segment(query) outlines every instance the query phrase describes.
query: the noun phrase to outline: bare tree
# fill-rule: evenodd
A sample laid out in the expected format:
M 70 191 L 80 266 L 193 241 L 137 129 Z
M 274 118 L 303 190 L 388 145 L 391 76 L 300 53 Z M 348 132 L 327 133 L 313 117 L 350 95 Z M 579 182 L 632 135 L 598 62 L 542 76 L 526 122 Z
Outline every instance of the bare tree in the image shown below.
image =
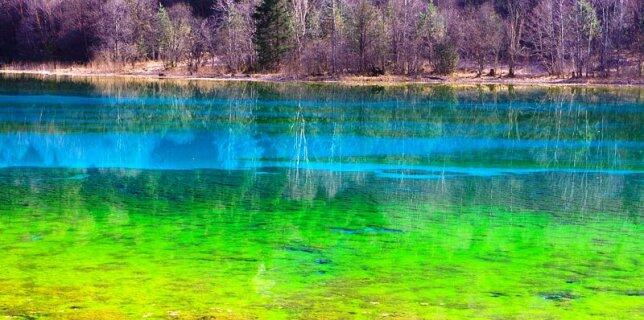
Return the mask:
M 53 10 L 57 20 L 56 49 L 55 53 L 58 60 L 69 61 L 89 61 L 92 57 L 93 50 L 99 45 L 100 41 L 98 36 L 99 22 L 102 18 L 100 9 L 101 9 L 102 0 L 62 0 L 59 2 L 55 2 Z
M 332 44 L 330 40 L 333 32 L 333 25 L 329 26 L 328 22 L 333 22 L 327 16 L 326 8 L 323 6 L 315 6 L 311 9 L 307 19 L 307 34 L 299 58 L 298 71 L 311 75 L 321 75 L 329 71 L 332 60 Z
M 561 75 L 573 66 L 575 76 L 595 74 L 608 76 L 614 69 L 618 75 L 623 64 L 634 68 L 633 57 L 638 57 L 642 68 L 642 0 L 493 0 L 301 0 L 0 0 L 0 61 L 62 61 L 87 62 L 93 58 L 122 64 L 159 58 L 168 69 L 183 64 L 193 73 L 210 58 L 214 66 L 223 63 L 231 73 L 246 72 L 261 64 L 268 69 L 312 75 L 349 73 L 366 74 L 390 73 L 416 75 L 430 66 L 449 74 L 461 63 L 476 63 L 477 74 L 481 75 L 487 65 L 503 60 L 509 67 L 509 76 L 514 76 L 520 58 L 542 64 L 551 75 Z
M 358 73 L 363 73 L 380 74 L 384 72 L 384 52 L 386 49 L 384 23 L 381 15 L 377 8 L 368 0 L 358 0 L 349 6 L 349 15 L 347 22 L 349 25 L 349 42 L 353 53 L 357 56 L 358 64 L 356 69 Z
M 122 63 L 132 59 L 136 56 L 136 50 L 134 34 L 134 28 L 130 7 L 125 0 L 113 0 L 105 3 L 101 9 L 102 19 L 99 20 L 99 38 L 101 43 L 98 49 L 98 54 L 106 60 L 113 62 Z
M 567 18 L 570 14 L 570 6 L 563 0 L 541 0 L 531 12 L 531 14 L 526 21 L 526 35 L 525 39 L 531 48 L 531 52 L 543 65 L 551 75 L 560 75 L 564 72 L 565 66 L 565 56 L 566 52 L 565 48 L 566 30 L 568 30 L 568 20 Z
M 603 76 L 608 76 L 612 66 L 620 67 L 619 58 L 616 51 L 624 45 L 625 40 L 630 39 L 638 42 L 637 36 L 628 37 L 629 31 L 633 32 L 634 26 L 641 24 L 641 17 L 644 10 L 644 6 L 641 1 L 625 0 L 593 0 L 591 3 L 595 9 L 600 25 L 601 33 L 597 38 L 597 50 L 599 53 L 599 68 Z M 641 35 L 642 31 L 640 30 L 633 33 Z M 634 20 L 640 20 L 639 22 L 634 22 Z M 637 50 L 641 54 L 641 50 Z
M 256 50 L 253 42 L 253 38 L 255 30 L 253 23 L 252 15 L 254 11 L 254 1 L 246 1 L 236 2 L 232 0 L 224 0 L 220 2 L 218 9 L 222 13 L 222 17 L 218 34 L 216 38 L 219 44 L 217 51 L 230 71 L 234 73 L 242 71 L 246 71 L 255 63 L 256 57 Z
M 57 18 L 54 14 L 53 8 L 56 4 L 42 0 L 26 0 L 16 4 L 17 13 L 19 16 L 19 24 L 17 28 L 15 54 L 25 60 L 49 60 L 54 58 L 56 43 L 56 39 L 57 29 L 59 28 Z
M 309 4 L 309 0 L 291 0 L 291 2 L 293 13 L 293 19 L 294 35 L 296 47 L 297 63 L 301 65 L 301 58 L 302 56 L 307 34 L 307 20 L 311 8 Z M 301 69 L 301 66 L 298 66 L 298 69 Z
M 157 16 L 159 5 L 158 0 L 128 0 L 127 3 L 128 4 L 131 17 L 133 37 L 136 45 L 136 59 L 142 60 L 147 59 L 158 59 L 158 43 L 157 38 L 158 34 L 157 21 Z
M 477 76 L 482 76 L 485 65 L 491 61 L 495 62 L 497 58 L 502 36 L 501 23 L 500 19 L 488 2 L 478 7 L 474 8 L 467 14 L 462 27 L 464 31 L 468 36 L 468 41 L 461 42 L 462 50 L 467 55 L 473 58 L 477 64 Z
M 159 7 L 158 15 L 159 31 L 159 50 L 160 56 L 163 61 L 166 68 L 172 68 L 176 67 L 177 63 L 186 56 L 189 46 L 189 38 L 191 31 L 192 25 L 191 21 L 192 15 L 189 7 L 181 3 L 173 6 L 167 10 L 162 6 Z
M 576 0 L 575 4 L 570 17 L 571 21 L 570 23 L 571 27 L 569 31 L 571 34 L 570 43 L 573 50 L 573 59 L 576 71 L 574 75 L 580 78 L 585 67 L 587 77 L 589 73 L 589 60 L 591 57 L 593 40 L 598 37 L 601 31 L 600 26 L 594 7 L 586 0 Z
M 416 0 L 390 0 L 388 7 L 389 15 L 388 20 L 388 28 L 391 47 L 391 58 L 394 71 L 401 74 L 414 74 L 418 72 L 421 65 L 421 60 L 419 48 L 422 40 L 422 32 L 421 23 L 425 6 L 422 1 Z
M 343 26 L 339 6 L 337 0 L 330 0 L 330 13 L 331 21 L 330 25 L 331 33 L 331 70 L 332 74 L 337 73 L 337 66 L 338 62 L 337 55 L 338 49 L 340 46 L 340 42 L 342 31 Z
M 505 26 L 508 48 L 507 46 L 507 51 L 509 71 L 508 76 L 513 78 L 515 75 L 515 68 L 517 60 L 517 57 L 523 53 L 525 49 L 521 42 L 524 35 L 526 18 L 528 13 L 533 5 L 532 0 L 499 0 L 500 9 L 505 15 Z
M 188 48 L 187 52 L 188 58 L 188 70 L 191 74 L 197 72 L 204 62 L 204 58 L 209 51 L 210 29 L 207 20 L 202 18 L 194 17 L 190 20 L 191 26 L 188 38 Z
M 447 31 L 446 23 L 443 15 L 434 4 L 431 0 L 422 14 L 420 24 L 419 23 L 421 41 L 419 48 L 421 52 L 420 56 L 426 60 L 433 60 L 434 47 L 446 37 Z
M 309 32 L 312 36 L 311 42 L 308 46 L 308 56 L 305 62 L 307 66 L 311 59 L 316 56 L 319 58 L 324 55 L 325 64 L 328 64 L 328 71 L 332 74 L 337 74 L 343 72 L 346 66 L 347 46 L 348 42 L 347 35 L 349 25 L 347 19 L 349 15 L 349 6 L 345 0 L 319 0 L 312 10 L 312 16 L 316 17 L 312 20 L 311 27 L 316 29 Z M 318 67 L 317 71 L 321 71 Z

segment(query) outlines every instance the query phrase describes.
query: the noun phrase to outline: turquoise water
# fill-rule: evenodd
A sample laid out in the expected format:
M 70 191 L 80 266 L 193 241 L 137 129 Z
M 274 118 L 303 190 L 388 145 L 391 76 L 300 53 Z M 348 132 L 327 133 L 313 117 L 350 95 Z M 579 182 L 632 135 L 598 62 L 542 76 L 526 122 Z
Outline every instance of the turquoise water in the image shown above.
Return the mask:
M 639 318 L 642 313 L 642 188 L 644 143 L 642 90 L 568 87 L 446 86 L 358 86 L 230 82 L 4 77 L 0 79 L 0 252 L 0 315 L 18 318 L 121 319 L 125 318 L 338 319 L 519 319 Z

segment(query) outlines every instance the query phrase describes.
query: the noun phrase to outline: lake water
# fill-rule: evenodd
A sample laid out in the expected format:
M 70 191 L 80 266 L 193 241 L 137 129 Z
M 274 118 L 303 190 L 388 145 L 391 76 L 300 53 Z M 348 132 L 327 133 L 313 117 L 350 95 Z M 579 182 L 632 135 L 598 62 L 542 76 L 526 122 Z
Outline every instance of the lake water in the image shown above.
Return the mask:
M 643 230 L 644 128 L 644 89 L 481 86 L 460 87 L 411 85 L 390 87 L 190 81 L 2 76 L 0 80 L 0 315 L 24 319 L 119 319 L 124 318 L 189 319 L 636 319 L 644 312 Z

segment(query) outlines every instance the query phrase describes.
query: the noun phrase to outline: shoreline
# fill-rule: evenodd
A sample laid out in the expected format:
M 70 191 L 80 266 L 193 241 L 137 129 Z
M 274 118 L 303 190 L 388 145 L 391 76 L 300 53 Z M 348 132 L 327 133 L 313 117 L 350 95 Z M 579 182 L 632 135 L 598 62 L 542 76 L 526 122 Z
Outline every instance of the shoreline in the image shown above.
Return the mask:
M 242 76 L 225 76 L 147 73 L 109 72 L 90 72 L 78 70 L 33 70 L 11 69 L 0 69 L 0 74 L 77 77 L 123 78 L 128 79 L 153 80 L 217 81 L 264 82 L 283 83 L 341 84 L 354 86 L 365 85 L 391 86 L 406 85 L 449 85 L 454 86 L 487 85 L 539 86 L 603 87 L 643 88 L 644 84 L 641 80 L 618 78 L 585 78 L 579 79 L 559 78 L 544 76 L 518 76 L 514 78 L 500 77 L 475 77 L 458 75 L 447 77 L 435 77 L 437 76 L 414 78 L 403 76 L 353 76 L 349 75 L 337 77 L 304 77 L 288 76 L 281 74 L 246 74 Z

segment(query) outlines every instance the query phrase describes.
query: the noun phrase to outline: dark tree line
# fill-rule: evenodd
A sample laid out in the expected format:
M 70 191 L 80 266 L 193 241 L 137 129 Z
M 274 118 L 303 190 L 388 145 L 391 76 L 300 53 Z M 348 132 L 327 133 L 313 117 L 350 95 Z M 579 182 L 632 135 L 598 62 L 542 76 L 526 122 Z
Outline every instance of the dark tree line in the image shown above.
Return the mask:
M 166 68 L 184 67 L 192 73 L 207 64 L 231 72 L 279 71 L 305 75 L 353 74 L 393 74 L 416 75 L 428 72 L 449 74 L 459 66 L 475 69 L 478 75 L 493 74 L 502 65 L 507 67 L 509 76 L 513 76 L 518 64 L 539 65 L 553 75 L 598 76 L 619 72 L 625 58 L 638 59 L 640 76 L 644 28 L 644 6 L 640 0 L 160 0 L 0 0 L 0 62 L 105 62 L 123 64 L 160 59 Z

